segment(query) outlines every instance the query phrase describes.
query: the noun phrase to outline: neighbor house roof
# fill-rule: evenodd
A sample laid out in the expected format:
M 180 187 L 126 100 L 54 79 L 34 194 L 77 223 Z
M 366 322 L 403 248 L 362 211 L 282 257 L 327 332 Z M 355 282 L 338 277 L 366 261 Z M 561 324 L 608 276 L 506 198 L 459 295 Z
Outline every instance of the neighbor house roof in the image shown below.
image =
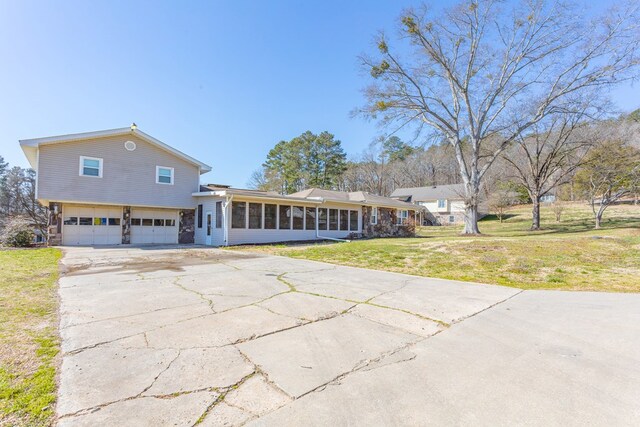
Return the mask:
M 55 136 L 32 139 L 19 140 L 20 144 L 32 168 L 37 170 L 37 150 L 40 145 L 44 145 L 87 140 L 104 137 L 127 135 L 134 135 L 145 141 L 186 161 L 200 168 L 200 174 L 211 171 L 212 168 L 208 165 L 191 157 L 153 137 L 141 131 L 134 124 L 129 127 L 98 131 Z
M 413 202 L 435 200 L 439 199 L 460 200 L 464 198 L 464 184 L 452 184 L 450 185 L 427 186 L 423 187 L 399 188 L 393 191 L 390 197 Z
M 316 199 L 327 201 L 342 202 L 395 208 L 416 209 L 416 206 L 405 202 L 382 196 L 375 195 L 370 193 L 361 191 L 351 192 L 345 192 L 332 190 L 328 190 L 316 188 L 312 188 L 306 190 L 290 194 L 289 196 Z

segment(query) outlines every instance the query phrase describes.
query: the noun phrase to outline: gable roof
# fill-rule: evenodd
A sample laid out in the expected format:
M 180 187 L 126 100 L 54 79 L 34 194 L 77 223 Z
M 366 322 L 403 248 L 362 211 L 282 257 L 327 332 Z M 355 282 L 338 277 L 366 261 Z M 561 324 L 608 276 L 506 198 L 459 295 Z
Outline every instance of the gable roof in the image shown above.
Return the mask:
M 428 186 L 423 187 L 399 188 L 393 191 L 390 197 L 400 199 L 405 199 L 413 202 L 434 200 L 441 199 L 445 199 L 460 200 L 464 198 L 464 184 L 452 184 L 450 185 Z
M 330 201 L 362 204 L 376 206 L 411 209 L 415 210 L 416 206 L 402 201 L 361 191 L 351 192 L 345 192 L 332 190 L 328 190 L 316 188 L 312 188 L 303 191 L 290 194 L 289 196 L 296 197 L 300 197 Z
M 37 170 L 37 150 L 40 145 L 45 145 L 86 140 L 104 137 L 127 135 L 134 135 L 143 140 L 187 162 L 199 167 L 201 174 L 211 171 L 212 168 L 208 165 L 187 155 L 180 151 L 147 134 L 141 131 L 134 125 L 129 127 L 98 131 L 55 136 L 31 139 L 20 140 L 19 142 L 32 168 Z

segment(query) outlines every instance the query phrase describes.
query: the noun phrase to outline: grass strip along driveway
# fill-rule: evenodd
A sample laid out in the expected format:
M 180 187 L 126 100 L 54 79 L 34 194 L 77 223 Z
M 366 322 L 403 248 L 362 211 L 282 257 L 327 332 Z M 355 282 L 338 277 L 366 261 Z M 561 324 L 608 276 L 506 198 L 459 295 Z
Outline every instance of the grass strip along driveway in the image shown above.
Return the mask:
M 56 284 L 58 277 L 58 264 L 61 254 L 58 249 L 36 249 L 32 250 L 0 250 L 0 425 L 18 425 L 41 426 L 50 425 L 53 419 L 56 396 L 56 356 L 59 350 L 59 343 L 57 331 L 57 299 Z
M 379 239 L 354 241 L 350 243 L 330 243 L 299 245 L 242 246 L 235 249 L 265 252 L 272 254 L 423 276 L 501 285 L 525 289 L 549 289 L 620 292 L 640 292 L 640 205 L 613 206 L 607 210 L 607 219 L 600 230 L 593 230 L 593 219 L 587 206 L 573 205 L 566 208 L 561 222 L 556 222 L 550 207 L 543 208 L 543 230 L 530 232 L 530 206 L 518 207 L 509 212 L 509 218 L 501 223 L 494 217 L 489 217 L 480 222 L 482 236 L 462 236 L 460 226 L 422 227 L 415 238 Z

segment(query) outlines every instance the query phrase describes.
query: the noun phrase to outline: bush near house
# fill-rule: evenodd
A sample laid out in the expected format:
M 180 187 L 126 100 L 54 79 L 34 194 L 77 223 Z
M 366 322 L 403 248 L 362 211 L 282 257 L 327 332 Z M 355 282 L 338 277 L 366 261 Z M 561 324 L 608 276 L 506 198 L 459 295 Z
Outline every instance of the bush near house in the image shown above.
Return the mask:
M 561 221 L 557 222 L 551 205 L 542 207 L 542 231 L 530 231 L 531 205 L 513 207 L 500 224 L 496 216 L 488 216 L 480 222 L 480 230 L 485 234 L 478 236 L 460 236 L 461 226 L 418 228 L 418 237 L 361 240 L 348 243 L 327 243 L 307 245 L 242 247 L 236 249 L 260 251 L 297 258 L 439 278 L 494 284 L 526 289 L 552 289 L 619 292 L 640 292 L 640 205 L 618 205 L 610 208 L 609 213 L 600 230 L 594 230 L 592 213 L 586 204 L 566 204 Z
M 56 284 L 58 276 L 58 262 L 62 254 L 59 250 L 51 248 L 0 250 L 0 425 L 48 426 L 53 422 L 56 393 L 56 357 L 59 351 L 59 342 L 57 330 L 57 305 Z

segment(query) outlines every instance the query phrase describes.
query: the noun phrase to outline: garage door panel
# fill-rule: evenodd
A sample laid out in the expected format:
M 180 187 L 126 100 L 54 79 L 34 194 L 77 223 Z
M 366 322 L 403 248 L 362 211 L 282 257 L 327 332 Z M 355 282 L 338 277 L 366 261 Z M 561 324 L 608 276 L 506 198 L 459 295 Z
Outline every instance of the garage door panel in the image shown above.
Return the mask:
M 64 218 L 63 227 L 63 244 L 68 245 L 113 245 L 121 243 L 121 233 L 122 209 L 113 207 L 97 207 L 75 206 L 63 207 L 63 214 Z
M 134 244 L 176 244 L 178 240 L 178 228 L 177 224 L 178 212 L 174 210 L 132 209 L 131 218 L 132 218 L 131 235 L 131 242 Z

